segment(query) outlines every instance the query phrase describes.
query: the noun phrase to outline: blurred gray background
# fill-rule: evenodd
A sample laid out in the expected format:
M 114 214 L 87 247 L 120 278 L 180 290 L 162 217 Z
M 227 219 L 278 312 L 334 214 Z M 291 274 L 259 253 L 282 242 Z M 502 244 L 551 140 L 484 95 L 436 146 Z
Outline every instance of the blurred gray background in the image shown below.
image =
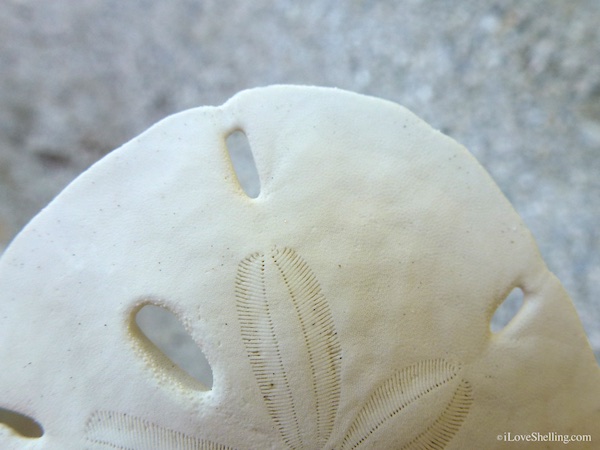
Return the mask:
M 221 104 L 240 89 L 277 83 L 290 83 L 334 86 L 388 99 L 403 104 L 434 126 L 467 146 L 500 186 L 531 229 L 551 270 L 557 274 L 572 297 L 598 357 L 600 351 L 600 0 L 508 0 L 304 1 L 226 0 L 188 1 L 112 0 L 3 0 L 0 9 L 0 252 L 24 224 L 81 171 L 164 116 L 190 107 Z

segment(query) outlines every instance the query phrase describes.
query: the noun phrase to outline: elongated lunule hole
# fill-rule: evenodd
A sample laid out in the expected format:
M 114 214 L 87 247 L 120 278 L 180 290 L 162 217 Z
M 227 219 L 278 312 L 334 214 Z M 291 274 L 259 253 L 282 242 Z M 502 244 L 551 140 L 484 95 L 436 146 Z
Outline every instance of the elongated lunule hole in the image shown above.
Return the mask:
M 490 326 L 492 332 L 497 333 L 503 330 L 517 314 L 523 304 L 524 296 L 523 291 L 519 288 L 514 288 L 496 310 L 492 318 Z
M 37 421 L 30 417 L 25 415 L 8 409 L 0 408 L 0 425 L 6 425 L 20 435 L 26 438 L 38 438 L 43 437 L 44 431 L 42 427 Z
M 258 172 L 247 136 L 240 130 L 236 130 L 229 134 L 226 139 L 226 145 L 236 176 L 241 187 L 250 198 L 256 198 L 260 192 L 260 182 Z
M 144 335 L 175 365 L 210 389 L 213 383 L 213 377 L 211 368 L 204 354 L 176 316 L 165 308 L 153 305 L 146 305 L 137 312 L 135 319 L 137 325 Z

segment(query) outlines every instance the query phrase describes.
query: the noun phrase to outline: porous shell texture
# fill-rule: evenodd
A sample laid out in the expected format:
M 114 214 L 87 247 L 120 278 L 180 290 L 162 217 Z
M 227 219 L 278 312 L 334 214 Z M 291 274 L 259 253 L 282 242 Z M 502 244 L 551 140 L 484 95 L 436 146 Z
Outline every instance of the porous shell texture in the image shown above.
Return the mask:
M 335 89 L 291 86 L 274 86 L 243 91 L 221 106 L 192 109 L 167 118 L 101 160 L 70 185 L 19 234 L 0 260 L 0 408 L 33 418 L 44 428 L 41 437 L 26 437 L 0 423 L 0 449 L 98 449 L 428 449 L 507 448 L 499 436 L 552 432 L 564 435 L 586 434 L 600 440 L 600 371 L 569 297 L 542 261 L 530 233 L 489 176 L 464 148 L 397 104 Z M 171 363 L 142 335 L 133 317 L 146 303 L 166 307 L 180 319 L 210 362 L 214 381 L 210 390 Z M 248 138 L 260 180 L 260 194 L 249 198 L 240 186 L 226 147 L 226 136 L 241 129 Z M 524 292 L 524 305 L 512 321 L 498 333 L 490 332 L 490 319 L 509 292 L 518 287 Z M 564 448 L 563 442 L 545 442 L 551 448 Z M 577 444 L 579 448 L 594 448 L 590 442 Z

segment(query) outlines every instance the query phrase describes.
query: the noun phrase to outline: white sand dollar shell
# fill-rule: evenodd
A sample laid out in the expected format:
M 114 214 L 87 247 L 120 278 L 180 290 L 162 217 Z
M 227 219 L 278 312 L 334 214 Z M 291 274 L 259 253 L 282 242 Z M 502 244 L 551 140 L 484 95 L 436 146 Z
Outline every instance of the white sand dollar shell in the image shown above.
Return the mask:
M 195 108 L 167 118 L 112 153 L 81 175 L 25 228 L 2 256 L 0 271 L 0 449 L 384 449 L 428 449 L 507 448 L 498 435 L 552 432 L 568 435 L 587 434 L 600 441 L 600 372 L 570 299 L 542 261 L 528 230 L 487 174 L 462 146 L 432 128 L 407 110 L 392 103 L 335 89 L 277 86 L 244 91 L 220 107 Z M 213 370 L 212 389 L 172 365 L 142 334 L 133 319 L 144 304 L 159 304 L 176 314 L 206 356 Z M 253 199 L 240 188 L 224 142 L 233 130 L 242 130 L 248 138 L 260 181 L 260 193 Z M 490 332 L 490 320 L 499 304 L 516 286 L 524 291 L 524 305 L 514 319 L 498 333 Z M 40 432 L 28 432 L 15 423 L 17 413 L 36 421 Z M 564 448 L 563 442 L 549 442 L 550 448 Z M 592 443 L 578 443 L 578 448 L 594 448 Z

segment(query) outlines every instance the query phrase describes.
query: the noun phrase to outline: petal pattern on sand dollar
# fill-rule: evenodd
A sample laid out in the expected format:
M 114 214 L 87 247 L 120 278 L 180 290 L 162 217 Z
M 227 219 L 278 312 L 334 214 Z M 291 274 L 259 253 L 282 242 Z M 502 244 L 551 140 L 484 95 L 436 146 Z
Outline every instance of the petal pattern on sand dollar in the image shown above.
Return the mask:
M 370 439 L 382 426 L 390 421 L 399 419 L 406 416 L 408 407 L 420 401 L 439 390 L 451 388 L 450 382 L 456 379 L 461 368 L 442 359 L 420 361 L 395 373 L 372 393 L 369 399 L 360 411 L 350 427 L 342 443 L 341 449 L 356 449 L 368 444 Z M 458 430 L 468 411 L 470 404 L 470 388 L 467 382 L 461 382 L 450 402 L 435 422 L 404 448 L 409 449 L 443 449 Z M 443 443 L 443 446 L 430 446 L 428 442 Z M 441 435 L 443 439 L 434 440 Z
M 234 450 L 232 447 L 194 437 L 178 431 L 161 426 L 140 418 L 123 413 L 108 411 L 96 411 L 88 419 L 86 423 L 86 438 L 90 445 L 89 449 L 98 450 L 102 449 L 119 450 Z
M 318 448 L 324 445 L 332 432 L 340 395 L 340 379 L 341 351 L 328 303 L 313 272 L 305 261 L 291 248 L 274 248 L 269 254 L 255 253 L 244 259 L 239 265 L 236 283 L 237 310 L 244 342 L 252 368 L 270 415 L 278 428 L 285 443 L 291 448 Z M 310 380 L 293 380 L 295 357 L 300 353 L 304 354 L 310 373 Z M 290 338 L 287 325 L 277 311 L 278 300 L 282 309 L 292 309 L 299 335 Z M 308 405 L 313 408 L 314 414 L 307 417 L 299 413 L 300 405 Z

